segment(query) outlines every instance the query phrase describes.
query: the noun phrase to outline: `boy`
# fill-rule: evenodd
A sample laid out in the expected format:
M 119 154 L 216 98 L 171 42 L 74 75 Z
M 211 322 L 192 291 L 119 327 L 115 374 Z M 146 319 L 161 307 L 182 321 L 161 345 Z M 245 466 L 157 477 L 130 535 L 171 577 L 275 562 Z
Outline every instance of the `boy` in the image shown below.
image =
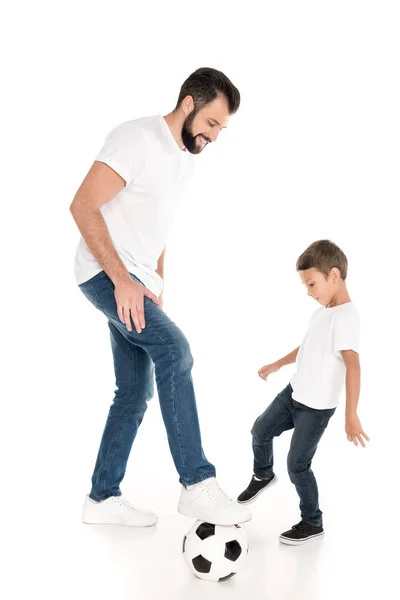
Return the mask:
M 308 330 L 301 345 L 285 357 L 260 369 L 259 376 L 264 380 L 283 366 L 296 362 L 297 370 L 289 384 L 256 420 L 252 428 L 254 461 L 254 474 L 248 486 L 238 497 L 239 504 L 250 504 L 265 490 L 277 482 L 273 469 L 273 438 L 287 430 L 294 429 L 287 464 L 290 478 L 300 498 L 301 521 L 279 537 L 280 541 L 285 544 L 298 545 L 323 536 L 322 513 L 319 507 L 317 483 L 310 467 L 319 442 L 339 402 L 340 393 L 345 383 L 346 393 L 346 423 L 345 428 L 348 440 L 356 445 L 360 444 L 365 447 L 364 439 L 369 439 L 363 430 L 357 414 L 360 386 L 359 341 L 359 316 L 346 288 L 347 258 L 341 249 L 329 240 L 322 240 L 312 243 L 299 258 L 296 267 L 302 282 L 307 288 L 309 294 L 322 305 L 312 316 Z

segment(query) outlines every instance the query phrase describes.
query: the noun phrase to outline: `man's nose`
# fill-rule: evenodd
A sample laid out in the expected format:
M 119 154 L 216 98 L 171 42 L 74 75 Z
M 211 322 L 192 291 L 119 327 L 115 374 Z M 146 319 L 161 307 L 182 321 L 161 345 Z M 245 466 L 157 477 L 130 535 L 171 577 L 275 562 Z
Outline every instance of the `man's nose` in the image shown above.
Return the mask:
M 209 133 L 209 137 L 212 141 L 213 142 L 217 141 L 218 137 L 220 133 L 220 132 L 219 128 L 218 130 L 214 129 Z

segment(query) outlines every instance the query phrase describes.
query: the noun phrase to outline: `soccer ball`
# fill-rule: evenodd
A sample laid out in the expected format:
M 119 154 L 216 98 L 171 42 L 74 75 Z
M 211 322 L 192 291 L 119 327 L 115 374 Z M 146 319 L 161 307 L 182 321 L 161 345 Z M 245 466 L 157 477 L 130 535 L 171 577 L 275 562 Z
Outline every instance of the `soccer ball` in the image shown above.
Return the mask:
M 182 550 L 185 561 L 191 571 L 200 579 L 216 582 L 230 578 L 241 568 L 246 559 L 248 552 L 248 541 L 243 529 L 239 525 L 221 526 L 197 520 L 184 537 Z

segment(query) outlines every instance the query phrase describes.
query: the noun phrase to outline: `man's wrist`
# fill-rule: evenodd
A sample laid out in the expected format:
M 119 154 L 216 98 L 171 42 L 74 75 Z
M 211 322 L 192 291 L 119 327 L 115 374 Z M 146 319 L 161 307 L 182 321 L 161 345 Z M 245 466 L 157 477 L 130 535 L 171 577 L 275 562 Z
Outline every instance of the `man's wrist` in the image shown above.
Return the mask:
M 110 278 L 115 286 L 125 283 L 131 282 L 133 281 L 127 269 L 126 271 L 121 271 L 121 272 L 112 276 L 110 276 Z

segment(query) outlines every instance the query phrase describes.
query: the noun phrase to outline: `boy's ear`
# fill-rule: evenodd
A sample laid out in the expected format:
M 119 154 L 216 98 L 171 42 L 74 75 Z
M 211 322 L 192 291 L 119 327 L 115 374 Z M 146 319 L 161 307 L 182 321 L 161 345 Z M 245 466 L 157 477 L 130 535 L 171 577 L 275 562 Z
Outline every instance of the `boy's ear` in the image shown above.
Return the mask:
M 339 282 L 341 278 L 341 274 L 339 269 L 337 267 L 333 267 L 330 272 L 330 275 L 332 278 L 333 283 L 337 283 Z

